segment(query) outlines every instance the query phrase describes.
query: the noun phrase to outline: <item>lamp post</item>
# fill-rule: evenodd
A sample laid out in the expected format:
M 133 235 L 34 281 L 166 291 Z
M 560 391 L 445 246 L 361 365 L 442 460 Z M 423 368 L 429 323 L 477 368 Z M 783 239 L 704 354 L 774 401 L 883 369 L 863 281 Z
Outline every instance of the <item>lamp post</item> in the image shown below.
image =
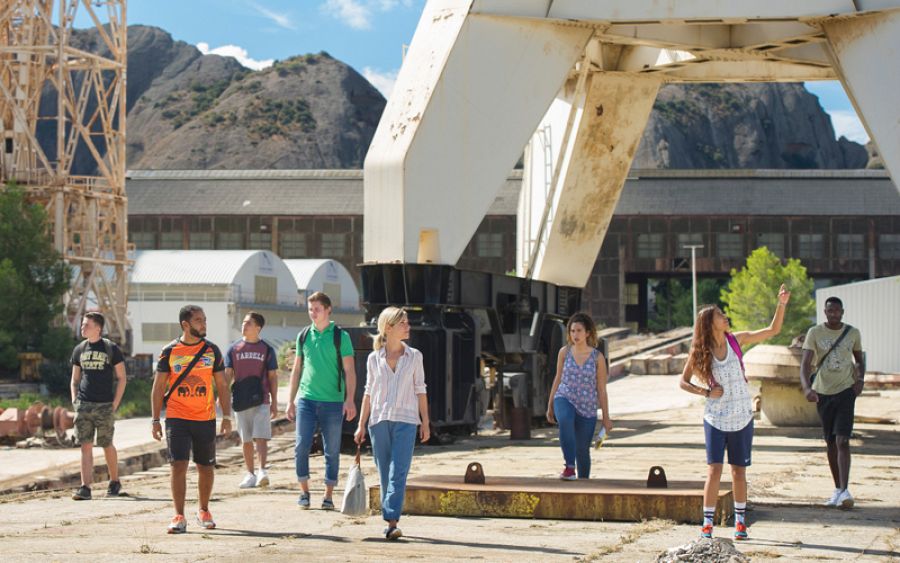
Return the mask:
M 693 320 L 696 324 L 697 314 L 697 289 L 696 266 L 696 250 L 704 248 L 704 245 L 683 245 L 683 248 L 691 250 L 691 259 L 692 281 L 692 291 L 693 313 Z

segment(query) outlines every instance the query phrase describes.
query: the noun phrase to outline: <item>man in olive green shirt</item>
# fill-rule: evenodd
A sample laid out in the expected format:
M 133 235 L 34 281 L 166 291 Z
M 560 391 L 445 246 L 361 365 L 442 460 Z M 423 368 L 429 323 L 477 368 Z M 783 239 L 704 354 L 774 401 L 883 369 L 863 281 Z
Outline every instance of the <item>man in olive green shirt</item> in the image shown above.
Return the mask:
M 853 508 L 854 500 L 848 489 L 851 454 L 849 442 L 852 431 L 856 397 L 863 391 L 865 366 L 859 330 L 842 322 L 843 304 L 839 298 L 831 297 L 826 300 L 824 311 L 827 321 L 809 329 L 804 342 L 801 369 L 801 384 L 807 400 L 816 403 L 827 448 L 827 456 L 835 487 L 833 494 L 824 505 L 845 508 Z
M 298 335 L 295 361 L 291 375 L 287 419 L 296 421 L 295 461 L 297 477 L 302 491 L 297 504 L 304 509 L 310 509 L 309 476 L 309 455 L 316 426 L 320 427 L 325 460 L 325 478 L 326 492 L 322 502 L 322 509 L 333 510 L 332 492 L 338 477 L 343 418 L 351 422 L 356 416 L 355 394 L 356 378 L 352 344 L 348 333 L 339 329 L 330 318 L 332 309 L 330 297 L 321 292 L 316 292 L 308 297 L 308 311 L 312 324 Z M 335 345 L 336 337 L 339 337 L 339 354 Z

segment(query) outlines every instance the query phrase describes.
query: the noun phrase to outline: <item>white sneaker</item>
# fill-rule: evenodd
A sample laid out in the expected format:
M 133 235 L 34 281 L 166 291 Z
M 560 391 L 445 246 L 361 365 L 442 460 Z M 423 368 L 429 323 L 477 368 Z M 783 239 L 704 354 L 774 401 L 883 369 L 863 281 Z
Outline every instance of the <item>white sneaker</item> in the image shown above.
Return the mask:
M 239 488 L 243 489 L 252 488 L 256 487 L 257 483 L 257 477 L 252 473 L 248 472 L 240 483 Z
M 838 500 L 842 492 L 841 489 L 836 488 L 834 491 L 832 496 L 826 502 L 825 500 L 824 506 L 829 507 L 836 507 L 838 504 Z
M 840 495 L 837 500 L 837 506 L 842 509 L 848 509 L 853 508 L 854 504 L 854 500 L 848 489 L 845 489 Z
M 269 486 L 269 477 L 265 469 L 260 468 L 256 474 L 256 485 L 260 487 L 265 487 Z

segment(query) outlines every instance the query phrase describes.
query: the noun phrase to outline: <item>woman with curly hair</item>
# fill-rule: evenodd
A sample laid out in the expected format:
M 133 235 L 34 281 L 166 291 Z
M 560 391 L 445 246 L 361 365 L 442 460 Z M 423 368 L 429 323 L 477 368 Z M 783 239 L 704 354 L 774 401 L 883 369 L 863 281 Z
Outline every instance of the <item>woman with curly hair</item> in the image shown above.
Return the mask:
M 779 290 L 775 315 L 769 326 L 760 330 L 731 333 L 728 319 L 717 306 L 706 306 L 699 311 L 695 323 L 691 350 L 679 383 L 683 391 L 706 396 L 704 424 L 708 471 L 704 489 L 703 524 L 700 536 L 711 539 L 713 532 L 713 520 L 723 466 L 724 456 L 726 449 L 732 475 L 735 521 L 734 539 L 744 540 L 748 537 L 745 516 L 747 496 L 746 468 L 751 465 L 751 452 L 753 433 L 753 411 L 750 392 L 743 365 L 741 347 L 758 343 L 777 335 L 781 329 L 790 293 L 783 284 Z M 698 380 L 699 385 L 692 382 L 692 378 Z
M 559 438 L 565 465 L 559 479 L 571 480 L 578 479 L 589 479 L 591 466 L 590 446 L 596 426 L 598 406 L 602 411 L 602 423 L 608 433 L 613 428 L 609 414 L 606 385 L 607 379 L 606 361 L 603 355 L 597 348 L 598 342 L 596 326 L 591 317 L 584 313 L 575 313 L 569 320 L 567 326 L 567 346 L 560 349 L 557 360 L 557 370 L 550 393 L 546 416 L 549 423 L 559 423 Z

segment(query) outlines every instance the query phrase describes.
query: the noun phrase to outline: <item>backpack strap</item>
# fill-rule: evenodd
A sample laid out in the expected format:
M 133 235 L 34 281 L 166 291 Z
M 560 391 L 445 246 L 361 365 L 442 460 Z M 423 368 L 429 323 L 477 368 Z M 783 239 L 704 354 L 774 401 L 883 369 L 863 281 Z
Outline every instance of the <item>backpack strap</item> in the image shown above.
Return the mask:
M 307 325 L 309 326 L 304 327 L 299 334 L 298 341 L 298 348 L 296 352 L 302 359 L 304 356 L 303 347 L 308 335 L 311 325 Z
M 107 362 L 112 368 L 112 343 L 109 339 L 105 338 L 101 338 L 102 342 L 103 342 L 107 358 Z
M 745 367 L 743 361 L 743 356 L 741 348 L 739 343 L 736 338 L 732 333 L 726 332 L 725 334 L 727 342 L 737 357 L 741 366 L 742 374 L 746 382 L 748 381 L 746 376 Z

